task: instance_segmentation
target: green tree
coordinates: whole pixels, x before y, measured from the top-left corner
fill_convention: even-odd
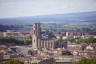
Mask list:
[[[16,45],[25,44],[30,44],[32,41],[32,39],[16,39],[12,37],[0,37],[0,43],[3,44],[1,43],[5,44],[3,43],[7,44],[5,43],[9,44],[7,43],[12,44],[18,44]]]
[[[0,64],[24,64],[24,63],[20,61],[15,59],[11,59],[11,60],[0,62]]]
[[[71,38],[65,39],[68,41],[75,42],[79,44],[81,43],[85,43],[89,44],[92,43],[96,43],[96,38],[90,37],[88,38]]]
[[[85,43],[89,44],[92,43],[96,43],[96,38],[89,37],[91,38],[83,38],[85,39],[81,38],[77,39],[76,42],[77,43]]]
[[[78,61],[73,63],[74,64],[96,64],[96,58],[83,58]]]

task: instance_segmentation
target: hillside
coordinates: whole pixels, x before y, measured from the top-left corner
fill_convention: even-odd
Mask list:
[[[79,13],[75,13],[63,14],[58,14],[48,15],[36,16],[22,17],[14,18],[10,18],[0,19],[0,24],[30,24],[38,22],[45,23],[61,23],[65,25],[96,25],[96,12],[83,12]]]

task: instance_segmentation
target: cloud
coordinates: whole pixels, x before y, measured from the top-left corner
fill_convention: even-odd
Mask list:
[[[96,11],[96,0],[0,0],[0,18],[14,17],[29,16],[43,15],[50,14],[56,14],[67,13],[80,12],[95,11]]]

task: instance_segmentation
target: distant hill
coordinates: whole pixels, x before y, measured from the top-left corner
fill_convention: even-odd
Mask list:
[[[59,23],[66,25],[96,25],[96,12],[79,12],[81,13],[76,13],[62,14],[58,14],[48,15],[34,16],[24,17],[14,18],[10,18],[0,19],[0,24],[30,24],[38,22],[45,23],[57,23],[61,24]]]

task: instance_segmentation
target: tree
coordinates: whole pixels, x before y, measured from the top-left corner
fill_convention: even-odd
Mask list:
[[[15,59],[11,59],[11,60],[0,62],[0,64],[24,64],[24,63],[20,61]]]
[[[12,37],[0,37],[0,44],[4,43],[2,44],[6,43],[5,44],[7,43],[8,44],[15,44],[19,45],[24,44],[30,44],[32,40],[33,39],[16,39]]]
[[[96,43],[96,38],[90,37],[88,38],[71,38],[65,39],[68,41],[75,42],[79,44],[81,43],[85,43],[89,44],[92,43]]]
[[[85,39],[81,38],[77,39],[76,42],[79,43],[85,43],[89,44],[92,43],[96,43],[96,38],[89,37],[91,38],[83,38]]]
[[[73,63],[74,64],[96,64],[96,58],[83,58],[78,61]]]

